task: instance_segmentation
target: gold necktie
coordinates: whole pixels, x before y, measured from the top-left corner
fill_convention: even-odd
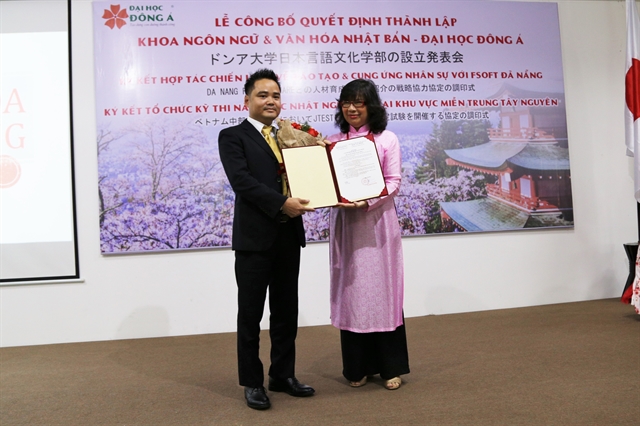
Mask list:
[[[283,162],[280,150],[278,146],[277,147],[277,143],[271,134],[272,126],[264,126],[262,130],[262,134],[264,135],[265,139],[271,148],[279,162],[279,164]]]
[[[283,166],[283,161],[281,153],[276,141],[271,134],[272,126],[264,126],[262,130],[262,134],[264,135],[266,141],[272,150],[280,164],[281,170]],[[282,184],[282,193],[287,196],[288,193],[286,179],[286,174],[282,172],[281,176]]]

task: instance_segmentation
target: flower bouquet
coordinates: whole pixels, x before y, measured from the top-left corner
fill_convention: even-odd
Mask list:
[[[307,124],[300,124],[287,120],[279,119],[277,122],[279,129],[277,133],[277,137],[278,143],[281,149],[293,147],[314,145],[318,145],[318,142],[323,140],[322,134]]]

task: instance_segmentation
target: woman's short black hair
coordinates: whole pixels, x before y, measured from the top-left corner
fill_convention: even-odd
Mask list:
[[[335,114],[335,123],[342,133],[347,133],[349,129],[349,124],[344,117],[343,111],[340,102],[345,101],[364,101],[367,110],[368,118],[368,126],[373,134],[378,134],[385,130],[387,125],[387,115],[386,110],[380,98],[376,85],[371,80],[365,79],[356,79],[345,85],[342,89],[338,101],[337,110]]]
[[[248,77],[244,85],[244,93],[249,96],[251,92],[254,88],[256,80],[267,79],[272,80],[276,82],[281,91],[281,88],[278,77],[275,72],[269,69],[263,68],[265,69],[260,69],[255,72]]]

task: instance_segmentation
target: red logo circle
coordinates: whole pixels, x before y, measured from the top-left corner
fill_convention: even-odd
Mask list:
[[[6,188],[10,187],[14,185],[19,181],[21,174],[21,168],[19,163],[12,157],[8,155],[0,155],[0,188]]]

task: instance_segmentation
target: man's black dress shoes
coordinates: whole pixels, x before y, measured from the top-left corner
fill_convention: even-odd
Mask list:
[[[261,386],[256,388],[248,387],[244,387],[245,398],[249,407],[254,409],[261,410],[268,409],[271,405],[269,399],[266,394],[265,388]]]
[[[292,396],[299,397],[303,397],[312,396],[316,391],[311,387],[300,383],[295,377],[284,379],[275,379],[270,377],[268,389],[275,392],[285,392]]]

